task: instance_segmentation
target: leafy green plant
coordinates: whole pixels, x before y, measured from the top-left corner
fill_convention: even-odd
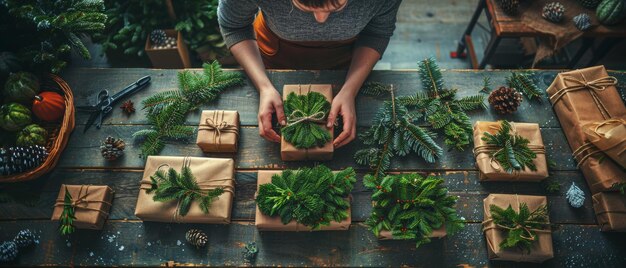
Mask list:
[[[184,163],[180,173],[173,168],[169,168],[167,172],[159,169],[150,177],[151,183],[151,188],[146,190],[146,194],[154,193],[153,200],[160,202],[167,202],[177,200],[177,214],[181,216],[186,216],[193,202],[197,201],[201,210],[207,215],[213,201],[225,192],[223,188],[205,189],[201,189],[198,184],[195,177],[192,173],[189,162],[187,159]]]
[[[65,188],[64,203],[62,212],[59,219],[60,223],[60,227],[59,230],[62,235],[68,235],[74,232],[75,228],[72,222],[76,219],[75,214],[75,209],[73,203],[73,199],[66,186]]]
[[[348,217],[348,209],[350,204],[347,199],[356,181],[354,169],[350,168],[334,173],[327,167],[321,165],[311,168],[304,168],[297,170],[287,170],[273,176],[270,183],[260,185],[256,201],[261,212],[269,216],[280,216],[282,223],[287,224],[293,220],[300,224],[316,229],[329,225],[331,221],[340,222]]]
[[[529,140],[515,133],[511,134],[512,126],[507,120],[502,120],[500,129],[494,136],[486,131],[481,139],[489,146],[491,146],[495,149],[489,152],[490,157],[497,161],[506,172],[511,173],[516,170],[522,170],[527,167],[533,171],[537,170],[536,166],[533,162],[537,155],[527,146],[530,142]]]
[[[287,116],[287,125],[280,130],[284,139],[293,145],[297,148],[308,148],[324,146],[331,138],[329,130],[325,128],[326,119],[330,110],[330,102],[321,94],[317,92],[310,92],[305,95],[301,95],[292,92],[287,97],[284,103],[284,111]]]
[[[532,245],[537,239],[535,230],[543,230],[549,225],[548,220],[547,205],[542,205],[535,210],[531,212],[526,203],[521,203],[519,206],[519,212],[516,212],[510,204],[506,210],[496,205],[491,205],[490,210],[491,216],[495,225],[505,230],[507,234],[505,239],[500,243],[500,248],[512,248],[516,247],[529,252]]]
[[[532,77],[533,77],[534,73],[530,72],[511,72],[511,75],[506,78],[507,83],[509,87],[514,88],[522,92],[524,96],[526,96],[530,100],[534,100],[541,101],[542,94]]]
[[[367,174],[364,179],[365,187],[374,191],[372,195],[373,211],[365,223],[373,233],[378,237],[382,231],[390,231],[395,239],[416,240],[416,247],[431,241],[429,237],[435,230],[445,226],[447,234],[451,235],[462,229],[464,225],[462,218],[458,216],[454,207],[458,197],[449,195],[447,188],[443,186],[444,179],[438,177],[430,176],[422,176],[415,173],[409,174],[389,175],[382,177],[377,177]]]
[[[177,18],[175,29],[181,32],[186,42],[192,50],[206,50],[210,51],[210,58],[214,59],[218,56],[225,55],[228,51],[219,29],[217,18],[217,9],[219,0],[188,0],[178,1],[173,1],[173,3]]]
[[[193,127],[184,125],[187,114],[191,111],[196,109],[201,105],[209,102],[217,98],[222,91],[234,86],[241,84],[243,80],[240,73],[236,72],[223,72],[218,62],[214,61],[213,63],[204,63],[202,73],[197,73],[193,71],[186,70],[178,72],[178,77],[179,89],[155,94],[147,98],[142,102],[148,121],[152,126],[151,128],[138,131],[133,134],[133,137],[143,139],[141,147],[142,156],[158,154],[165,147],[165,140],[177,140],[186,139],[194,134],[195,130]]]

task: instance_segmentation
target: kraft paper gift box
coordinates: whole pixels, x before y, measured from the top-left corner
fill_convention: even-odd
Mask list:
[[[230,223],[231,217],[231,211],[235,187],[234,178],[234,159],[220,158],[188,157],[164,156],[149,156],[147,160],[140,186],[140,189],[135,212],[136,216],[145,221],[192,223],[202,223],[225,224]],[[191,170],[197,182],[201,189],[212,189],[220,187],[224,188],[225,192],[213,201],[207,215],[200,208],[197,202],[193,201],[189,211],[186,216],[179,216],[177,208],[178,202],[174,200],[166,202],[159,202],[153,200],[154,193],[147,194],[146,190],[150,189],[151,183],[150,177],[159,169],[166,169],[173,168],[180,173],[185,161],[189,161]]]
[[[440,228],[433,231],[429,237],[432,238],[442,238],[446,236],[447,234],[446,230],[445,225]],[[380,232],[378,238],[380,240],[395,240],[391,231],[386,230]]]
[[[239,115],[237,111],[209,110],[202,111],[198,132],[196,144],[200,147],[202,151],[206,153],[213,152],[237,152],[239,131]]]
[[[598,223],[602,231],[626,232],[626,195],[616,192],[600,192],[592,196],[593,205],[596,215]]]
[[[603,151],[607,155],[616,163],[620,165],[624,168],[626,168],[626,120],[622,119],[610,119],[604,121],[587,124],[583,126],[583,130],[588,140],[595,145],[598,149]]]
[[[108,217],[113,197],[113,191],[110,187],[103,185],[67,185],[63,184],[59,192],[55,205],[51,220],[58,221],[63,211],[66,189],[71,195],[76,219],[73,222],[74,227],[80,229],[93,229],[98,230],[102,229],[105,222]]]

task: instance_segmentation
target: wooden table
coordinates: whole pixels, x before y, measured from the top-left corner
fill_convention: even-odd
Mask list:
[[[466,30],[460,40],[456,51],[452,55],[458,57],[464,57],[466,49],[469,54],[472,67],[476,69],[484,69],[495,53],[499,44],[503,38],[540,37],[544,34],[526,26],[519,17],[524,15],[510,16],[504,13],[501,8],[497,5],[496,0],[479,0],[477,7],[470,21]],[[596,65],[620,40],[626,39],[626,22],[623,22],[618,25],[609,27],[600,25],[589,30],[584,33],[582,46],[578,50],[571,58],[567,68],[572,68],[592,46],[595,40],[605,38],[594,51],[594,56],[586,66]],[[475,51],[471,35],[483,11],[489,22],[490,32],[491,36],[485,50],[484,56],[479,64]]]
[[[473,120],[494,120],[504,118],[518,122],[539,122],[549,158],[557,162],[551,178],[562,185],[559,193],[549,194],[542,183],[503,182],[479,183],[471,150],[446,152],[443,158],[435,164],[427,164],[414,155],[393,161],[392,170],[431,172],[442,174],[451,193],[460,197],[457,208],[468,224],[461,233],[431,243],[416,249],[412,241],[378,241],[363,223],[371,211],[370,194],[358,181],[353,192],[353,226],[346,232],[304,232],[294,233],[258,232],[254,225],[256,170],[294,168],[315,163],[287,163],[280,160],[279,145],[262,140],[258,135],[256,114],[259,95],[248,81],[244,86],[225,91],[216,102],[202,109],[238,109],[241,115],[240,149],[236,156],[236,195],[232,212],[233,224],[227,225],[171,224],[140,221],[134,214],[144,162],[139,156],[138,145],[130,138],[133,132],[146,126],[146,119],[141,110],[128,118],[117,107],[100,130],[81,131],[87,115],[77,114],[77,126],[56,170],[40,180],[42,189],[41,199],[35,208],[13,203],[0,204],[0,240],[10,239],[19,229],[30,228],[40,236],[38,246],[22,253],[18,262],[10,265],[37,265],[56,266],[83,265],[156,266],[170,261],[187,265],[243,265],[242,248],[246,242],[256,241],[260,248],[256,264],[262,266],[426,266],[430,267],[517,266],[511,263],[489,263],[481,224],[483,217],[482,200],[490,193],[507,193],[548,195],[551,220],[555,228],[553,236],[555,258],[545,263],[547,267],[582,266],[626,267],[626,235],[601,233],[596,223],[588,188],[574,161],[559,124],[547,100],[539,103],[525,101],[517,114],[505,117],[496,116],[491,110],[471,114]],[[106,184],[116,190],[110,217],[102,231],[79,230],[69,238],[59,235],[57,222],[50,222],[53,205],[61,184]],[[138,105],[146,97],[155,93],[176,88],[176,70],[122,69],[79,69],[67,72],[63,75],[75,92],[77,104],[89,103],[102,88],[115,91],[145,75],[152,75],[152,86],[130,98]],[[477,71],[456,70],[443,72],[448,85],[460,89],[459,95],[476,94],[481,87],[483,76],[491,76],[494,85],[503,84],[507,71]],[[340,85],[346,73],[339,71],[270,71],[270,79],[278,89],[284,84],[327,83]],[[414,94],[420,85],[415,71],[374,71],[369,80],[394,84],[398,95]],[[100,141],[109,135],[124,138],[128,143],[125,156],[117,162],[106,162],[99,154]],[[357,166],[360,177],[368,170],[355,164],[352,155],[362,144],[357,141],[337,151],[333,161],[323,163],[334,169]],[[370,97],[358,96],[357,105],[360,130],[366,127],[382,102]],[[203,156],[192,140],[188,143],[169,143],[161,154],[176,156]],[[209,247],[198,250],[185,243],[184,234],[191,227],[203,229],[209,236]],[[566,202],[564,193],[572,182],[582,187],[587,197],[583,208],[573,209]],[[540,71],[536,74],[541,88],[546,88],[556,75],[556,71]],[[197,125],[200,117],[198,112],[188,116],[188,125]],[[622,81],[626,81],[626,72],[612,72]],[[229,156],[224,154],[211,154],[207,156]]]

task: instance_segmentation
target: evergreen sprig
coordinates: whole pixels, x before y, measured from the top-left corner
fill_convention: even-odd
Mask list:
[[[519,206],[519,212],[516,212],[510,204],[506,210],[496,205],[491,204],[490,209],[491,216],[494,224],[505,230],[507,234],[505,239],[500,244],[500,248],[511,248],[515,247],[530,252],[531,246],[537,240],[536,231],[534,230],[543,230],[549,225],[547,207],[546,205],[541,205],[535,210],[531,212],[526,203],[521,203]]]
[[[141,130],[134,133],[133,137],[139,138],[143,139],[141,149],[143,158],[152,155],[157,154],[164,148],[166,140],[177,140],[186,139],[194,134],[196,128],[189,126],[184,126],[186,117],[189,112],[196,109],[200,106],[217,98],[221,92],[233,86],[241,84],[243,80],[240,74],[235,72],[223,72],[218,62],[214,61],[215,62],[203,64],[203,70],[201,73],[185,70],[178,73],[178,77],[179,89],[155,94],[145,99],[142,103],[148,120],[152,127],[148,129]]]
[[[73,223],[76,218],[75,215],[75,210],[73,204],[73,199],[66,186],[65,189],[63,209],[59,219],[60,223],[59,231],[63,235],[68,235],[74,232],[75,230]]]
[[[298,148],[308,148],[324,146],[331,138],[329,130],[325,128],[326,119],[330,110],[330,102],[321,94],[317,92],[310,92],[304,95],[300,95],[292,92],[287,97],[284,103],[284,111],[287,116],[287,121],[288,125],[282,128],[281,132],[286,141]],[[308,117],[313,117],[307,120]]]
[[[399,103],[406,105],[409,109],[415,109],[417,117],[414,119],[422,119],[432,127],[438,130],[443,130],[445,144],[458,150],[462,150],[471,143],[472,134],[472,126],[471,121],[466,112],[485,108],[484,100],[484,96],[480,95],[469,96],[458,99],[456,97],[457,90],[453,89],[446,89],[441,71],[434,59],[429,58],[419,62],[419,77],[423,87],[427,92],[426,94],[419,92],[416,95],[399,98]]]
[[[515,133],[511,134],[512,126],[508,121],[504,120],[501,123],[501,127],[495,135],[485,132],[483,137],[481,139],[486,142],[487,145],[497,148],[495,151],[489,153],[490,157],[497,161],[504,170],[509,173],[516,171],[523,170],[527,167],[533,171],[537,170],[536,166],[532,161],[538,156],[527,146],[530,142],[529,140]]]
[[[444,179],[438,177],[430,176],[422,176],[415,173],[409,174],[389,175],[382,177],[377,177],[367,174],[364,179],[364,186],[374,191],[372,195],[373,207],[372,213],[365,223],[373,233],[378,237],[382,231],[390,231],[395,239],[416,240],[416,247],[431,241],[429,237],[435,230],[445,226],[448,235],[452,235],[462,229],[464,225],[464,219],[458,216],[454,207],[458,197],[449,195],[447,188],[443,186]]]
[[[207,215],[213,201],[225,192],[224,188],[205,189],[201,189],[198,184],[195,177],[192,173],[188,159],[184,163],[180,173],[173,168],[169,168],[166,172],[160,169],[155,172],[150,178],[151,182],[151,188],[146,190],[146,194],[154,193],[153,200],[160,202],[167,202],[175,200],[178,202],[177,207],[177,214],[181,216],[186,216],[194,201],[198,202],[201,210]]]
[[[506,78],[506,81],[510,88],[514,88],[522,92],[524,96],[526,96],[530,100],[534,100],[541,101],[542,94],[532,77],[534,73],[530,72],[511,72],[511,75]]]
[[[269,216],[280,216],[282,223],[287,224],[293,220],[300,224],[310,227],[315,230],[321,227],[330,225],[330,221],[341,222],[347,218],[350,204],[347,199],[356,181],[354,169],[350,168],[334,173],[327,167],[321,165],[311,168],[304,168],[297,170],[285,170],[280,174],[274,175],[270,183],[260,185],[256,201],[261,212]]]
[[[491,91],[492,84],[491,77],[485,75],[484,77],[483,75],[483,85],[480,91],[482,93],[489,94]]]

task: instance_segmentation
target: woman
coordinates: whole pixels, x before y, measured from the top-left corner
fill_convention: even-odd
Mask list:
[[[348,69],[345,82],[338,94],[334,97],[328,119],[327,126],[331,128],[338,116],[342,116],[344,124],[342,133],[333,141],[334,147],[340,147],[352,141],[356,136],[355,96],[375,64],[383,54],[395,28],[396,16],[401,0],[219,0],[218,21],[227,46],[248,75],[260,94],[258,119],[260,136],[272,141],[280,142],[280,136],[271,128],[272,113],[275,113],[281,126],[286,124],[281,97],[266,75],[265,68],[280,69]]]

